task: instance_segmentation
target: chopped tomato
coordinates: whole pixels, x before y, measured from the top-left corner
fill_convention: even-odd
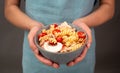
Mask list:
[[[65,46],[63,43],[62,49],[66,47]]]
[[[77,33],[80,39],[81,38],[85,38],[86,36],[87,35],[83,32],[81,31],[77,31],[79,32]]]
[[[53,24],[55,29],[57,26],[58,28],[58,24]]]
[[[58,43],[50,42],[49,40],[49,45],[53,46],[57,44]]]
[[[44,36],[48,34],[45,32],[43,32],[39,34],[38,37],[39,38]]]
[[[58,29],[55,29],[51,32],[54,34],[60,32],[62,32]]]
[[[62,44],[63,38],[62,37],[58,37],[56,38],[57,42],[61,42]]]

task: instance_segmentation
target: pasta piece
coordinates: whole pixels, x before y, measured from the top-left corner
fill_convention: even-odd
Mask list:
[[[71,51],[75,51],[76,50],[82,46],[83,45],[79,43],[75,45],[70,47],[71,49]]]

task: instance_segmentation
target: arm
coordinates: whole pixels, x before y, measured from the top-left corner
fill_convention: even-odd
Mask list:
[[[34,20],[29,17],[24,13],[20,10],[19,6],[20,4],[20,0],[5,0],[5,11],[4,9],[5,16],[7,19],[9,21],[14,25],[20,28],[24,29],[28,29],[29,31],[32,27],[36,26],[40,26],[41,23],[38,22]]]
[[[88,35],[88,43],[86,47],[80,56],[73,61],[69,62],[68,65],[68,66],[72,66],[79,62],[83,60],[86,55],[87,52],[89,47],[90,47],[90,46],[92,42],[92,38],[91,31],[88,27],[93,27],[98,26],[109,20],[113,17],[114,13],[114,5],[115,1],[113,0],[100,0],[100,4],[99,8],[92,13],[87,16],[85,16],[85,17],[74,20],[73,23],[74,24],[83,28],[83,30],[84,28]]]
[[[82,22],[86,24],[90,27],[93,27],[98,26],[109,20],[113,17],[114,13],[114,9],[115,5],[114,7],[115,0],[100,0],[100,6],[97,8],[99,9],[97,9],[92,13],[89,15],[82,18],[80,18],[74,21],[73,23],[75,23],[78,22],[76,23]]]
[[[57,68],[60,66],[58,64],[54,63],[49,60],[45,58],[40,54],[38,54],[38,50],[33,41],[34,36],[39,29],[43,26],[43,24],[34,20],[21,11],[19,7],[20,3],[20,0],[5,0],[5,9],[4,13],[5,11],[5,16],[7,19],[9,21],[14,25],[18,27],[26,30],[30,30],[29,34],[28,35],[28,40],[31,48],[34,53],[34,54],[38,60],[47,65],[51,66],[55,68]]]

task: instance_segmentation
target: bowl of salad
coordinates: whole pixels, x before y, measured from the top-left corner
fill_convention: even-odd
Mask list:
[[[36,34],[34,41],[41,54],[45,57],[53,61],[54,62],[61,64],[65,64],[73,60],[80,55],[83,50],[84,49],[87,42],[87,35],[85,31],[83,31],[85,30],[73,24],[67,23],[68,22],[64,22],[62,23],[57,23],[49,25],[46,26],[40,29]]]

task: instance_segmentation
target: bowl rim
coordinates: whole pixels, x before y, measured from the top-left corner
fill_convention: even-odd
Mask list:
[[[60,54],[58,55],[63,54],[69,54],[73,52],[75,52],[81,49],[82,51],[87,44],[88,40],[88,36],[84,29],[83,29],[80,27],[79,27],[76,25],[69,23],[68,24],[73,28],[77,28],[76,31],[78,29],[86,34],[86,40],[84,44],[78,49],[70,52],[58,53],[56,53],[45,50],[41,47],[39,45],[37,41],[37,38],[38,34],[43,30],[41,29],[46,29],[44,28],[48,27],[48,29],[51,24],[44,26],[39,29],[35,35],[34,40],[35,45],[36,45],[40,52],[42,52],[39,50],[45,51],[43,52],[47,52],[53,54]],[[57,24],[59,24],[58,22]]]

